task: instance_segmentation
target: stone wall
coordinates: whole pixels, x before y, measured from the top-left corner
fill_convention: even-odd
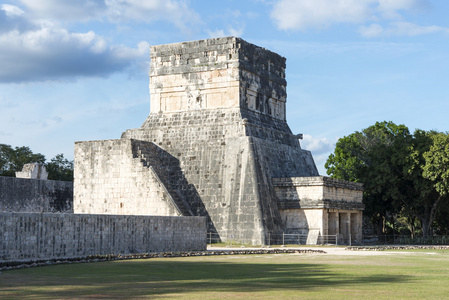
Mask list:
[[[338,235],[338,243],[360,242],[362,235],[362,213],[364,206],[362,202],[363,194],[363,184],[320,176],[314,176],[310,177],[280,178],[273,178],[273,183],[277,198],[281,216],[286,228],[286,232],[291,233],[298,233],[304,235],[308,235],[308,243],[315,243],[320,236],[333,236]]]
[[[233,37],[220,38],[156,46],[152,46],[150,50],[151,63],[150,76],[151,109],[152,113],[224,108],[234,108],[239,107],[265,114],[278,119],[285,120],[286,85],[285,74],[285,58],[277,54],[260,47],[251,44],[239,38]]]
[[[323,221],[328,215],[321,209],[286,209],[281,211],[281,215],[283,219],[285,226],[285,233],[292,233],[304,235],[308,235],[310,230],[318,230],[323,233],[324,222]]]
[[[164,163],[169,163],[169,159],[158,158],[156,146],[144,142],[127,139],[107,140],[75,143],[75,151],[74,178],[75,182],[74,213],[102,214],[178,216],[183,215],[182,210],[183,206],[176,203],[174,198],[167,189],[166,180],[170,177],[164,171]]]
[[[0,231],[2,238],[0,245],[0,260],[37,259],[42,259],[76,257],[92,255],[142,253],[152,252],[206,250],[206,229],[204,217],[123,216],[111,215],[60,214],[50,213],[20,213],[2,212],[0,216]]]
[[[73,183],[69,182],[48,180],[26,179],[22,178],[6,177],[1,176],[0,179],[0,211],[17,212],[73,212]]]
[[[314,176],[310,177],[284,178],[274,178],[273,182],[279,205],[281,209],[298,208],[325,208],[354,209],[363,210],[363,184],[321,176]]]

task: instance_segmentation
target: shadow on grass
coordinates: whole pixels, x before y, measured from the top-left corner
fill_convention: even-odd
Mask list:
[[[197,261],[170,261],[136,260],[86,264],[68,265],[62,265],[23,270],[12,271],[0,274],[0,296],[13,297],[38,297],[43,298],[88,297],[105,298],[124,297],[129,298],[146,296],[159,297],[169,294],[180,294],[187,295],[191,293],[212,292],[228,292],[248,293],[252,292],[296,290],[301,291],[326,288],[336,288],[346,286],[374,285],[378,283],[387,283],[404,282],[408,280],[408,276],[397,276],[373,274],[369,275],[354,274],[347,271],[332,271],[330,265],[294,263],[290,264],[213,262]]]

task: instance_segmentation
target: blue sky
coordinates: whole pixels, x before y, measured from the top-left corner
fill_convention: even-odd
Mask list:
[[[407,125],[410,129],[448,131],[449,93],[449,1],[401,0],[248,0],[232,1],[120,0],[12,0],[0,2],[0,143],[16,146],[28,146],[35,152],[42,153],[49,159],[60,153],[73,160],[73,145],[75,141],[119,138],[123,130],[140,127],[149,112],[148,72],[149,46],[222,36],[238,36],[250,42],[276,52],[287,58],[287,120],[294,134],[303,133],[302,147],[311,150],[321,174],[325,174],[324,164],[339,138],[383,120]]]

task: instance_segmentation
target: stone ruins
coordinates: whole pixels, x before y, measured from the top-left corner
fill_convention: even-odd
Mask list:
[[[5,177],[0,175],[0,271],[5,262],[14,262],[28,260],[41,260],[80,257],[85,257],[91,255],[117,255],[121,254],[176,251],[206,250],[206,217],[145,216],[127,215],[112,215],[74,214],[72,209],[73,199],[73,182],[47,180],[38,174],[46,174],[44,166],[37,164],[24,165],[23,169],[18,175],[25,178]]]
[[[286,81],[285,76],[286,58],[235,37],[227,37],[151,47],[150,94],[150,114],[140,128],[125,131],[119,139],[75,142],[74,199],[73,208],[75,213],[84,214],[183,216],[206,216],[208,223],[208,231],[217,233],[223,241],[234,240],[254,244],[268,244],[270,237],[285,233],[299,233],[308,236],[308,242],[313,243],[321,236],[340,234],[342,238],[360,242],[362,230],[362,185],[320,176],[310,152],[302,149],[298,140],[302,135],[292,133],[286,121]]]
[[[47,180],[48,176],[48,174],[44,165],[39,163],[28,163],[23,166],[22,171],[16,172],[15,174],[17,179],[18,178],[25,178],[34,179]]]

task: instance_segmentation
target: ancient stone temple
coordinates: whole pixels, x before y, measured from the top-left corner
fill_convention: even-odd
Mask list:
[[[150,114],[140,128],[128,130],[119,139],[75,143],[75,174],[74,209],[75,213],[193,216],[207,216],[209,231],[218,233],[222,240],[238,240],[255,244],[266,244],[269,236],[290,232],[320,236],[338,233],[356,238],[361,235],[362,185],[320,177],[310,152],[302,149],[298,140],[302,135],[292,133],[286,121],[286,99],[285,58],[235,37],[227,37],[151,47],[150,93],[151,97]]]

